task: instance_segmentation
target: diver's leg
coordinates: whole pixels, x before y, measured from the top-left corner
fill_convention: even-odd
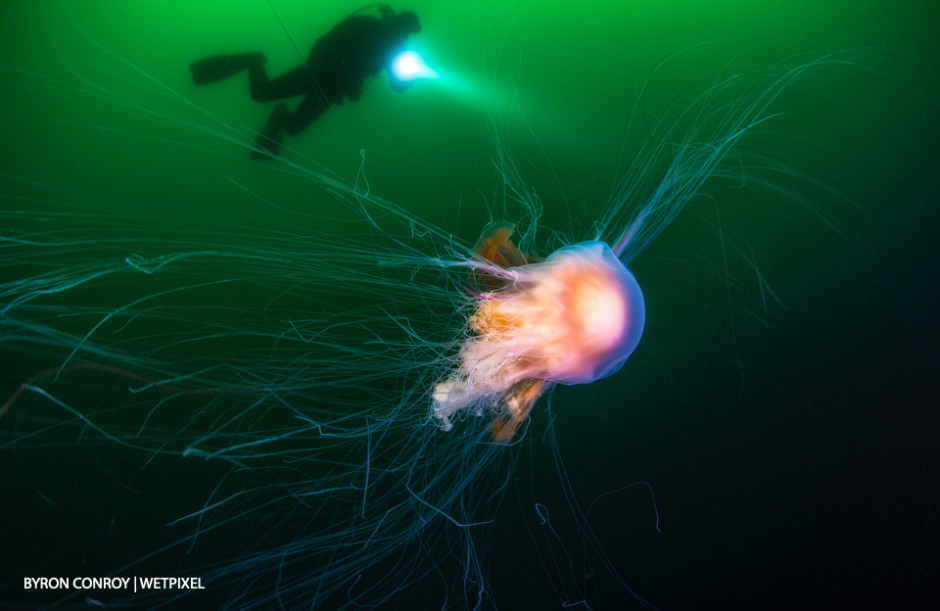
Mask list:
[[[298,108],[286,118],[283,126],[286,133],[292,136],[295,136],[303,131],[328,109],[331,103],[322,92],[318,91],[307,94],[298,107]]]
[[[264,57],[261,52],[252,52],[248,53],[212,56],[195,61],[190,65],[194,84],[201,85],[212,83],[232,76],[243,70],[259,68],[263,71]]]
[[[292,114],[286,105],[282,103],[277,105],[257,140],[252,156],[256,159],[263,159],[272,157],[278,153],[284,133],[295,136],[305,129],[329,108],[331,102],[318,92],[308,94]]]
[[[267,122],[256,140],[256,146],[252,152],[253,159],[265,159],[270,158],[277,154],[280,148],[284,130],[284,125],[291,113],[285,103],[279,103],[274,109]]]
[[[284,98],[302,95],[310,91],[315,85],[315,80],[306,65],[301,66],[272,79],[267,76],[263,63],[249,67],[249,87],[252,99],[259,102],[267,102]]]

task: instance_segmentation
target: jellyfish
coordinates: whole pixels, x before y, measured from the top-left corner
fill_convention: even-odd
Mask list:
[[[299,149],[286,149],[273,165],[252,164],[245,154],[258,135],[233,118],[82,31],[73,42],[88,55],[9,65],[4,74],[18,108],[6,115],[28,118],[31,156],[54,155],[55,146],[39,146],[46,130],[94,154],[68,155],[56,174],[36,178],[27,166],[3,177],[1,320],[5,361],[19,364],[0,412],[0,447],[14,459],[17,478],[42,508],[39,520],[67,515],[85,527],[76,540],[83,573],[102,576],[199,578],[199,585],[147,591],[26,590],[17,581],[18,596],[31,603],[259,608],[353,608],[383,605],[496,608],[519,583],[536,584],[561,605],[592,607],[601,579],[635,607],[653,606],[633,589],[590,525],[589,512],[574,492],[554,436],[552,399],[558,387],[590,385],[619,372],[639,347],[647,316],[637,259],[693,202],[708,211],[714,183],[787,192],[773,178],[800,175],[762,148],[748,149],[746,139],[771,124],[790,89],[817,74],[854,63],[846,53],[803,58],[745,73],[721,75],[661,114],[637,103],[646,136],[624,160],[606,200],[581,226],[541,238],[544,201],[522,178],[503,131],[492,130],[498,188],[471,230],[458,232],[426,218],[396,187],[422,180],[414,168],[382,169],[381,154],[341,139],[344,153],[331,165]],[[563,500],[552,502],[517,474],[535,444],[546,439],[555,465],[531,470],[552,476]],[[524,524],[510,533],[513,546],[540,539],[524,568],[488,551],[508,537],[503,516],[518,495]],[[151,152],[160,163],[103,171],[87,159],[116,164],[126,138]],[[640,492],[651,531],[659,515],[649,487],[628,478],[604,493]],[[68,573],[79,570],[72,559],[24,562],[19,580],[43,570]],[[556,528],[564,512],[577,524],[574,544]],[[603,428],[606,416],[584,408],[578,416]],[[133,543],[115,551],[103,543],[128,539]],[[456,228],[465,219],[443,212]],[[774,295],[760,280],[761,296]]]
[[[450,418],[459,410],[475,407],[476,411],[496,413],[490,428],[496,440],[509,440],[549,383],[585,384],[617,372],[639,343],[645,320],[645,307],[640,287],[633,276],[604,241],[587,241],[557,249],[545,260],[508,267],[510,262],[529,261],[511,242],[511,227],[500,225],[484,235],[474,252],[498,267],[489,282],[501,281],[502,286],[478,296],[478,303],[468,322],[473,333],[459,349],[459,367],[451,376],[436,385],[433,392],[433,414],[446,432],[452,428]]]

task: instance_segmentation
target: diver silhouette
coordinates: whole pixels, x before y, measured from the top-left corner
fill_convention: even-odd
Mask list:
[[[417,15],[410,11],[396,13],[386,5],[379,5],[380,18],[358,14],[362,9],[347,17],[315,42],[306,63],[275,78],[269,78],[264,68],[265,56],[260,52],[212,56],[191,63],[194,85],[204,85],[230,77],[244,70],[248,70],[250,95],[256,102],[266,102],[303,95],[303,99],[293,113],[283,101],[275,107],[259,136],[252,154],[255,159],[271,158],[279,151],[284,134],[294,136],[302,132],[333,104],[340,104],[345,97],[354,102],[360,99],[364,82],[384,69],[392,76],[391,63],[398,51],[403,49],[408,36],[421,30]],[[397,91],[404,91],[410,84],[391,76],[391,86]]]

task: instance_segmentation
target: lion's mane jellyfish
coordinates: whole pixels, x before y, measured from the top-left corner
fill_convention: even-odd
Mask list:
[[[474,251],[486,264],[476,272],[482,292],[468,322],[470,334],[460,349],[457,368],[433,389],[433,412],[444,431],[452,428],[451,420],[461,409],[481,414],[488,410],[495,415],[489,429],[496,441],[508,441],[549,384],[586,384],[617,372],[639,343],[645,320],[643,295],[635,277],[603,241],[586,241],[557,249],[544,260],[520,252],[511,239],[513,225],[499,222],[487,229]]]

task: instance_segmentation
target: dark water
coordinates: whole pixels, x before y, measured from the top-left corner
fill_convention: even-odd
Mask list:
[[[542,3],[464,3],[410,5],[425,26],[416,43],[443,75],[400,96],[376,78],[359,103],[339,106],[298,138],[288,140],[285,158],[322,165],[348,183],[356,180],[364,150],[374,187],[413,214],[472,244],[489,218],[486,206],[497,202],[501,184],[492,164],[494,119],[519,170],[546,203],[543,224],[575,240],[587,235],[616,174],[642,142],[651,122],[720,79],[842,49],[854,49],[858,65],[794,88],[782,117],[750,144],[781,168],[799,167],[811,183],[780,170],[773,188],[723,189],[696,202],[631,266],[647,297],[647,328],[641,345],[620,374],[591,385],[556,389],[551,412],[569,483],[607,557],[636,593],[658,608],[936,608],[940,603],[937,417],[938,364],[937,79],[933,31],[940,16],[930,3],[831,2],[773,3]],[[249,130],[260,128],[271,108],[248,102],[242,76],[207,88],[192,87],[186,67],[193,59],[216,52],[264,49],[271,73],[294,66],[317,37],[356,7],[251,1],[236,3],[97,3],[93,6],[40,2],[4,6],[2,108],[4,205],[12,207],[22,180],[34,181],[55,201],[98,204],[169,224],[168,233],[223,218],[219,234],[254,219],[304,235],[290,211],[307,208],[327,219],[314,230],[341,233],[350,226],[307,181],[249,162],[246,149],[200,126],[218,126],[207,113]],[[0,420],[3,448],[2,606],[27,608],[47,599],[22,591],[22,575],[102,575],[165,544],[164,523],[189,512],[228,465],[158,458],[143,468],[122,449],[99,443],[23,451],[9,413]],[[594,539],[575,529],[543,432],[549,417],[542,400],[513,472],[517,486],[550,509],[556,534],[535,527],[530,497],[509,492],[493,529],[487,566],[496,602],[504,609],[557,608],[572,595],[566,583],[589,584],[593,609],[639,605],[598,563],[583,565],[581,547]],[[3,343],[3,396],[56,360],[13,339],[11,330]],[[237,560],[244,543],[236,539],[195,559],[177,560],[185,575],[207,562]],[[445,605],[431,579],[401,596],[406,605]],[[73,399],[91,411],[114,399],[91,378]],[[660,535],[645,488],[620,489],[638,480],[651,483],[660,514]],[[29,262],[4,259],[4,283],[20,275]],[[245,537],[264,537],[268,525],[246,524]],[[230,592],[215,592],[211,605],[222,604]],[[99,298],[78,294],[75,308]],[[650,110],[628,121],[639,103]]]

